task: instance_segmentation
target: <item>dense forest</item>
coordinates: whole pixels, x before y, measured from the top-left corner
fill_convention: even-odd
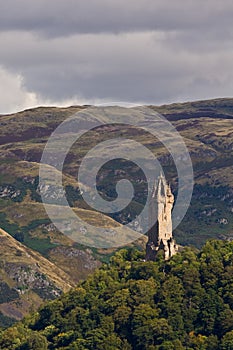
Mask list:
[[[208,241],[200,251],[187,247],[168,261],[164,261],[161,254],[156,262],[144,262],[144,253],[134,249],[123,249],[116,253],[109,264],[105,264],[86,280],[82,282],[74,289],[55,300],[45,304],[38,311],[12,327],[1,331],[0,340],[0,348],[12,350],[54,349],[81,350],[87,349],[112,350],[148,349],[169,350],[195,349],[208,350],[228,350],[233,349],[233,242],[215,241]]]

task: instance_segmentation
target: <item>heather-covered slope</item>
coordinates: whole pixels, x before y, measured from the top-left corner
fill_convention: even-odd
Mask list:
[[[184,220],[175,232],[178,242],[182,244],[192,244],[199,247],[209,238],[232,238],[233,228],[232,214],[233,200],[233,99],[217,99],[213,100],[161,106],[150,106],[150,108],[161,113],[170,120],[183,137],[189,150],[194,165],[195,186],[191,206]],[[38,187],[38,166],[45,143],[52,131],[67,117],[84,108],[79,106],[67,108],[55,108],[43,107],[29,110],[12,115],[0,116],[1,129],[0,134],[0,172],[0,210],[1,226],[17,238],[29,246],[39,251],[47,257],[57,244],[68,246],[72,243],[52,226],[40,202]],[[131,138],[142,143],[155,153],[163,166],[165,172],[175,194],[177,189],[177,174],[171,159],[166,150],[156,140],[140,131],[133,128],[122,128],[111,126],[106,126],[82,137],[78,144],[73,146],[66,160],[64,170],[64,184],[70,205],[77,208],[88,209],[80,194],[77,181],[78,168],[84,154],[99,142],[107,139],[121,136]],[[127,171],[135,171],[131,163],[127,168],[127,164],[109,162],[99,177],[99,188],[109,196],[115,196],[115,184],[123,167]],[[132,210],[139,213],[143,205],[142,200],[144,186],[139,191]],[[112,218],[122,222],[128,221],[127,214],[112,214]],[[109,175],[112,185],[106,187],[106,179]],[[113,121],[104,116],[106,122],[112,123]],[[102,256],[103,261],[109,257]],[[98,224],[98,213],[95,220]]]
[[[9,241],[16,246],[20,242],[25,246],[37,251],[67,276],[64,280],[65,288],[85,278],[105,261],[109,261],[110,256],[114,253],[114,249],[93,249],[76,243],[59,232],[49,219],[42,205],[38,185],[38,172],[41,155],[47,140],[53,130],[69,116],[87,107],[76,106],[67,108],[55,108],[43,107],[24,111],[16,114],[0,116],[0,226],[16,239]],[[183,221],[175,231],[175,237],[179,244],[201,247],[208,238],[233,239],[233,99],[217,99],[213,100],[162,106],[150,106],[150,108],[163,114],[170,120],[183,137],[190,152],[194,167],[195,185],[191,205]],[[128,219],[127,214],[115,214],[110,218],[89,209],[82,198],[77,180],[78,167],[84,154],[99,142],[114,137],[128,137],[142,143],[157,155],[176,196],[177,186],[177,174],[170,156],[157,140],[133,128],[121,128],[109,125],[101,129],[93,131],[73,146],[65,162],[63,181],[69,203],[86,220],[99,225],[103,220],[108,227],[121,226],[115,220],[125,223]],[[110,163],[105,167],[99,177],[99,189],[110,198],[115,196],[115,185],[119,175],[129,170],[136,174],[133,164],[128,165],[123,162]],[[3,314],[19,318],[29,310],[31,304],[37,306],[43,298],[48,298],[47,291],[40,297],[30,292],[32,303],[23,301],[18,308],[16,317],[15,308],[1,307]],[[143,205],[141,199],[144,189],[143,182],[132,206],[133,213],[140,212]],[[8,262],[9,258],[7,251],[11,249],[7,246],[2,252],[3,260]],[[2,281],[6,283],[10,271],[1,270]],[[15,248],[14,254],[17,258],[19,270],[21,265],[25,267]],[[145,236],[135,244],[144,247],[146,238]],[[110,177],[112,185],[106,186],[106,177]],[[16,284],[9,282],[10,289],[15,288]],[[4,318],[4,325],[10,320]],[[113,123],[104,116],[106,122]],[[40,281],[40,275],[34,271],[36,275]],[[37,254],[37,259],[44,259]],[[50,278],[45,271],[45,278]],[[23,293],[20,298],[24,298]]]

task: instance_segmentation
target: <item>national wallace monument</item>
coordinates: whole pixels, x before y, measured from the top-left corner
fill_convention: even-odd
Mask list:
[[[174,201],[174,197],[171,191],[170,185],[166,181],[165,177],[161,174],[158,179],[157,183],[154,184],[149,206],[149,222],[152,223],[154,222],[154,218],[157,217],[157,222],[151,228],[148,233],[148,241],[146,247],[146,261],[155,261],[158,251],[163,251],[164,259],[167,260],[178,252],[178,248],[173,237],[172,230],[172,219],[171,214],[173,206]]]

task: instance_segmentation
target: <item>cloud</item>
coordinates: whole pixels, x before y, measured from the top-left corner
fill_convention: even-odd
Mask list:
[[[88,100],[78,96],[77,95],[67,99],[63,98],[58,100],[53,99],[49,99],[43,98],[35,93],[27,91],[24,85],[22,76],[14,74],[0,67],[0,79],[1,83],[0,88],[0,108],[1,114],[8,113],[14,113],[25,109],[30,108],[37,106],[51,106],[51,105],[63,107],[64,106],[76,105],[95,104],[103,104],[107,100],[97,99]]]
[[[233,79],[233,49],[232,45],[233,33],[232,27],[233,3],[229,0],[206,0],[205,2],[188,0],[165,1],[159,0],[124,1],[102,0],[86,0],[82,2],[74,0],[41,0],[16,2],[11,0],[5,1],[0,0],[1,9],[0,18],[0,45],[1,49],[0,64],[15,87],[15,98],[22,102],[15,102],[11,92],[4,91],[0,98],[0,111],[12,110],[16,105],[25,106],[33,104],[42,104],[87,103],[111,101],[121,101],[159,104],[169,102],[228,96],[232,95]],[[12,107],[7,101],[12,101]]]
[[[233,4],[231,0],[208,0],[204,1],[198,0],[178,0],[174,1],[166,0],[123,0],[87,0],[83,1],[71,0],[36,0],[32,2],[31,0],[21,0],[19,3],[14,0],[1,0],[0,27],[3,30],[14,30],[33,31],[50,36],[62,36],[71,35],[79,33],[114,33],[148,31],[161,30],[165,31],[172,30],[181,30],[198,28],[202,30],[205,28],[218,28],[225,27],[232,23]]]
[[[27,107],[33,106],[37,104],[38,102],[35,94],[27,91],[23,85],[22,77],[20,75],[16,75],[9,72],[0,67],[0,82],[1,80],[0,89],[0,111],[3,113],[9,113],[21,110]]]

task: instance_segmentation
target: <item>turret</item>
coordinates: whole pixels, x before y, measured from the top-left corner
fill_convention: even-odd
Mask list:
[[[164,176],[160,175],[158,179],[157,183],[155,183],[153,188],[152,193],[150,200],[149,211],[149,220],[151,228],[148,233],[148,239],[146,251],[146,260],[155,260],[158,251],[162,249],[164,253],[164,257],[166,260],[176,253],[177,247],[173,238],[172,231],[172,218],[171,214],[174,201],[174,197],[172,193],[170,185],[168,185]],[[154,221],[156,223],[153,225]]]

